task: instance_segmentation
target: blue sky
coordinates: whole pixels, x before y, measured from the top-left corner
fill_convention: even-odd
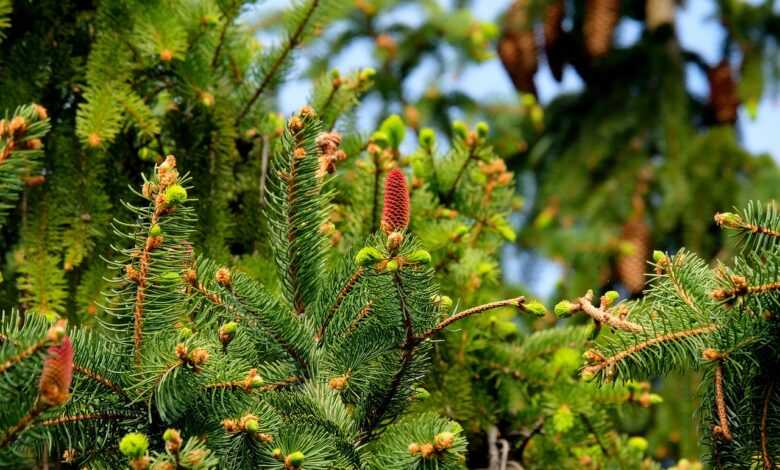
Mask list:
[[[459,89],[480,100],[514,99],[515,92],[498,59],[460,69],[454,67],[442,76],[437,76],[433,64],[423,64],[408,83],[407,94],[413,98],[422,94],[426,86],[434,80],[444,89]],[[678,35],[683,46],[698,53],[710,63],[714,64],[718,59],[723,36],[723,32],[715,15],[715,2],[711,0],[686,0],[684,8],[679,9],[676,21]],[[780,140],[773,137],[780,121],[780,106],[775,96],[765,96],[761,102],[757,119],[751,121],[742,111],[739,122],[739,130],[745,147],[753,153],[767,152],[780,161]],[[536,79],[541,101],[547,102],[561,92],[575,90],[581,87],[581,80],[571,68],[567,69],[562,83],[555,82],[546,66],[542,65]],[[338,55],[333,61],[341,70],[351,70],[376,64],[372,54],[372,44],[364,40]],[[283,87],[280,96],[280,106],[286,114],[305,104],[309,88],[308,81],[294,79]],[[493,20],[510,4],[512,0],[473,0],[473,14],[483,20]],[[630,44],[641,34],[642,24],[625,19],[619,26],[616,36],[617,45]],[[688,70],[687,85],[694,94],[704,97],[708,92],[706,77],[692,65]],[[394,10],[392,18],[413,25],[418,24],[423,16],[416,6],[403,6]],[[364,117],[363,122],[374,122],[372,118],[378,111],[377,103],[370,102],[361,107],[359,117]],[[276,10],[289,4],[289,0],[270,0],[257,7],[258,12]],[[260,39],[265,42],[279,40],[271,35],[261,35]],[[451,0],[439,0],[441,4],[448,5]],[[293,73],[300,72],[300,65]]]

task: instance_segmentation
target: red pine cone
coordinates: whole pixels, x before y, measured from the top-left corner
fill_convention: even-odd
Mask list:
[[[73,371],[73,347],[69,337],[64,337],[59,345],[51,346],[48,350],[48,355],[44,361],[39,384],[39,392],[41,401],[49,405],[58,406],[63,404],[68,401],[70,395],[69,391],[72,379]]]
[[[559,83],[562,79],[565,60],[565,47],[562,40],[563,30],[563,20],[565,16],[565,8],[563,0],[558,0],[548,5],[546,9],[544,23],[544,31],[545,51],[548,64],[552,74]]]
[[[724,60],[708,71],[708,77],[710,88],[710,101],[714,114],[716,122],[723,124],[732,124],[736,122],[738,109],[740,101],[739,99],[737,85],[733,77],[731,68],[729,62]]]
[[[532,25],[529,18],[527,1],[519,0],[512,4],[504,20],[503,31],[498,43],[498,54],[516,89],[523,92],[535,94],[536,89],[533,79],[538,67],[537,47]]]
[[[390,171],[385,179],[384,200],[382,219],[382,229],[387,233],[404,230],[408,226],[410,219],[410,206],[409,191],[405,174],[397,168]]]
[[[611,46],[614,30],[619,19],[620,7],[620,0],[587,0],[585,18],[583,27],[583,31],[586,49],[590,57],[595,58],[601,57],[607,54]]]

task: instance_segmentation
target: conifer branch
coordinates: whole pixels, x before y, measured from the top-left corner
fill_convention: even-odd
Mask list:
[[[717,213],[714,217],[715,222],[720,226],[735,229],[740,229],[751,232],[750,233],[763,235],[774,238],[780,238],[780,231],[760,225],[747,222],[742,219],[738,214],[728,213]]]
[[[431,330],[415,338],[418,343],[433,336],[451,324],[455,322],[473,315],[481,313],[485,311],[508,306],[513,306],[521,308],[526,299],[522,295],[520,297],[493,302],[471,308],[453,315],[442,321]]]
[[[764,470],[770,470],[774,468],[768,449],[768,441],[767,424],[769,404],[773,394],[775,385],[773,381],[767,389],[762,408],[760,427],[760,442],[763,466],[764,466]]]
[[[748,285],[742,277],[737,276],[732,278],[735,282],[735,287],[731,289],[715,289],[711,294],[713,298],[720,300],[751,295],[761,294],[772,291],[780,290],[780,281],[776,281],[759,285]]]
[[[320,0],[312,0],[311,4],[306,12],[304,17],[288,40],[283,49],[274,62],[256,90],[250,99],[238,115],[236,119],[237,125],[243,119],[271,82],[282,65],[289,55],[300,43],[308,23],[319,5]]]
[[[16,424],[6,431],[0,443],[0,448],[6,447],[13,443],[17,438],[19,434],[23,431],[43,412],[50,407],[41,400],[37,399],[31,410],[19,420]]]
[[[373,303],[369,301],[358,313],[355,318],[352,322],[347,329],[347,333],[352,333],[358,327],[359,323],[365,319],[371,312]]]
[[[715,383],[715,395],[716,407],[719,423],[713,430],[717,435],[721,436],[724,440],[729,442],[734,440],[729,428],[727,410],[723,388],[723,376],[722,363],[718,362],[715,369],[714,381]]]
[[[49,338],[45,338],[40,340],[26,349],[17,354],[17,355],[10,358],[0,365],[0,374],[4,373],[12,367],[18,364],[27,358],[39,351],[50,343]]]
[[[239,390],[243,390],[247,392],[254,390],[252,383],[245,380],[239,380],[235,381],[228,381],[204,385],[206,389],[216,389]],[[301,376],[290,376],[278,382],[264,385],[256,388],[259,393],[278,390],[295,384],[304,382],[305,378]]]
[[[378,210],[380,205],[379,200],[382,170],[379,159],[379,152],[372,153],[374,168],[375,175],[373,189],[373,193],[371,209],[371,220],[370,233],[376,232],[379,228]]]
[[[112,391],[123,398],[130,399],[122,388],[107,378],[91,370],[91,369],[74,364],[73,367],[74,372],[76,372],[82,375]]]
[[[450,189],[446,194],[444,198],[444,202],[450,202],[452,201],[457,190],[457,186],[465,173],[467,168],[471,161],[475,159],[476,153],[476,142],[471,145],[470,144],[469,153],[466,159],[460,168]]]
[[[591,302],[593,293],[589,292],[586,296],[579,298],[577,301],[581,310],[587,315],[597,322],[606,324],[618,330],[636,333],[644,331],[644,328],[639,324],[617,317],[602,309],[594,306]]]
[[[605,359],[594,365],[583,368],[583,375],[593,375],[603,369],[610,367],[643,350],[656,345],[679,340],[685,338],[710,333],[718,329],[719,325],[711,324],[687,330],[683,330],[654,337],[636,344]]]
[[[328,310],[319,331],[315,337],[315,340],[320,344],[322,344],[327,326],[346,298],[352,291],[364,274],[364,268],[359,267],[349,279],[339,292],[332,306]]]
[[[64,415],[59,417],[46,420],[40,422],[40,426],[56,426],[76,422],[95,420],[119,420],[132,417],[131,415],[113,412],[104,412],[102,413],[92,413],[77,415]]]
[[[185,280],[190,287],[192,287],[192,291],[199,293],[210,302],[215,305],[222,305],[223,301],[217,292],[209,291],[204,284],[197,279],[196,269],[192,268],[184,275]]]

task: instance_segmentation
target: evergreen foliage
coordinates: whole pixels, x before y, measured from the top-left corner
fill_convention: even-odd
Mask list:
[[[321,241],[329,195],[317,173],[320,156],[314,140],[322,125],[308,106],[288,121],[280,150],[274,158],[270,197],[272,232],[282,233],[275,259],[284,288],[279,299],[245,274],[222,267],[194,253],[189,239],[197,222],[188,194],[189,178],[178,173],[175,159],[170,155],[143,185],[140,205],[125,203],[133,222],[115,222],[114,229],[123,239],[109,265],[116,274],[106,295],[107,315],[98,328],[72,328],[67,331],[61,322],[49,327],[43,316],[30,316],[24,325],[16,312],[2,318],[2,391],[16,406],[2,409],[2,465],[31,466],[42,461],[66,461],[95,468],[113,468],[126,462],[133,468],[165,468],[174,459],[187,468],[382,468],[404,462],[403,468],[462,468],[465,441],[459,426],[432,414],[406,412],[415,387],[426,373],[432,335],[460,319],[482,311],[509,305],[524,310],[523,297],[494,303],[443,318],[434,299],[439,293],[429,262],[415,237],[403,227],[367,238],[367,245],[382,257],[359,266],[351,256],[344,259],[337,270],[328,269],[312,252],[327,256],[328,246]],[[408,191],[405,184],[395,181],[387,191]],[[343,286],[331,292],[323,286]]]
[[[603,296],[599,306],[594,305],[592,291],[579,299],[563,302],[559,311],[589,315],[604,330],[595,347],[586,354],[589,364],[581,371],[584,379],[618,383],[628,380],[639,380],[669,373],[673,370],[696,370],[702,373],[698,417],[707,460],[715,468],[773,468],[780,455],[774,438],[776,434],[778,393],[775,386],[777,362],[775,347],[777,330],[774,311],[777,307],[777,253],[780,219],[775,206],[752,203],[741,213],[720,213],[715,216],[715,223],[737,236],[742,249],[729,267],[720,263],[712,268],[690,251],[682,250],[673,255],[657,251],[655,255],[655,270],[642,299],[611,305]]]

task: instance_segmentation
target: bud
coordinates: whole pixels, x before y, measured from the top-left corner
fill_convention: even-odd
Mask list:
[[[148,448],[149,444],[147,436],[141,433],[133,432],[125,435],[121,440],[119,444],[119,449],[122,454],[129,458],[134,459],[144,456]]]
[[[397,231],[401,231],[407,228],[410,218],[410,206],[409,193],[405,174],[401,170],[396,168],[389,172],[385,180],[384,200],[382,220],[382,229],[387,233]]]
[[[73,369],[73,347],[70,339],[66,336],[61,339],[60,344],[49,347],[47,356],[44,361],[39,383],[39,390],[40,400],[47,405],[58,406],[67,402],[70,397],[70,386],[72,381]]]
[[[415,389],[414,387],[414,396],[416,400],[420,400],[420,401],[429,399],[430,397],[430,392],[424,388],[420,387],[416,387]]]
[[[439,451],[450,449],[454,444],[455,437],[453,433],[445,431],[438,434],[434,436],[434,447]]]
[[[489,132],[489,127],[487,123],[483,121],[481,121],[476,124],[475,128],[477,135],[480,139],[484,139],[488,136]]]
[[[298,468],[302,466],[304,462],[305,456],[301,451],[297,451],[288,455],[285,459],[285,466],[293,468]]]
[[[370,139],[372,143],[382,149],[387,148],[390,144],[390,138],[385,132],[381,131],[377,131],[372,134]]]
[[[452,307],[453,303],[452,299],[448,296],[444,295],[434,295],[432,298],[433,303],[439,305],[440,308],[444,310],[448,310]]]
[[[161,284],[174,285],[180,282],[181,278],[179,274],[175,272],[169,271],[161,274],[159,278]]]
[[[188,196],[185,188],[178,184],[173,184],[166,189],[164,193],[163,198],[166,204],[170,205],[174,205],[185,202]]]
[[[409,444],[408,449],[410,455],[415,456],[420,453],[420,446],[417,442],[413,442]]]
[[[340,391],[347,387],[348,379],[346,376],[337,376],[339,377],[334,377],[330,379],[329,383],[329,387],[334,390]]]
[[[398,261],[394,259],[388,261],[385,267],[386,270],[390,272],[394,272],[398,270],[400,266],[399,265]]]
[[[434,455],[434,446],[430,443],[424,443],[424,444],[420,446],[420,454],[424,459],[428,459]]]
[[[274,448],[272,452],[272,458],[273,458],[280,461],[283,460],[283,454],[281,448]]]
[[[454,135],[462,140],[466,140],[469,131],[467,125],[463,121],[457,120],[452,123],[452,130]]]
[[[658,250],[654,250],[652,255],[654,262],[658,264],[663,262],[667,259],[666,254],[662,251]]]
[[[640,452],[643,453],[647,450],[648,446],[648,441],[644,438],[639,436],[635,436],[627,439],[627,446]]]
[[[436,141],[436,135],[434,130],[430,128],[424,128],[420,130],[418,139],[420,146],[427,149],[431,149],[435,145]]]
[[[54,343],[58,343],[65,337],[66,331],[66,320],[58,320],[47,332],[47,341]]]
[[[525,304],[522,304],[521,308],[525,310],[538,316],[544,316],[547,311],[545,306],[541,302],[536,301]]]
[[[370,80],[374,78],[376,74],[376,70],[374,68],[368,67],[360,71],[359,76],[358,75],[360,81],[366,81]]]
[[[174,454],[178,453],[179,449],[181,448],[182,440],[181,436],[178,430],[170,428],[164,432],[163,437],[165,444],[166,450],[171,453]]]
[[[405,136],[406,128],[405,124],[399,115],[393,114],[384,120],[379,129],[386,134],[389,140],[389,143],[392,148],[397,149],[403,141]]]
[[[592,371],[588,369],[584,369],[581,374],[581,377],[583,381],[588,382],[592,381],[595,377],[595,375]]]
[[[619,298],[619,294],[617,291],[611,290],[606,292],[603,296],[607,306],[611,305]]]
[[[195,348],[190,355],[190,359],[194,366],[198,366],[202,365],[208,360],[209,354],[207,350],[203,348]]]
[[[252,433],[258,433],[260,430],[259,422],[257,419],[251,418],[247,419],[244,423],[244,428],[247,432]]]
[[[150,237],[157,237],[163,234],[160,226],[159,224],[153,224],[150,229],[149,234]]]
[[[164,62],[170,62],[173,58],[173,53],[171,50],[167,49],[163,49],[159,54],[160,60]]]
[[[93,148],[99,147],[102,143],[102,139],[98,133],[94,132],[93,132],[88,135],[87,140],[88,145]]]
[[[232,341],[234,337],[238,327],[238,322],[232,321],[221,326],[219,330],[219,337],[220,341],[223,345],[227,345]]]
[[[728,212],[723,213],[719,213],[715,214],[714,219],[717,225],[729,228],[740,228],[743,224],[742,218],[737,214]]]
[[[394,252],[399,248],[403,241],[404,237],[400,232],[393,232],[388,235],[387,244],[388,249]]]
[[[716,350],[712,348],[707,348],[703,350],[702,355],[705,360],[712,361],[719,360],[723,358],[723,354]]]
[[[229,287],[231,283],[231,277],[232,279],[231,273],[229,269],[225,267],[220,267],[217,271],[215,275],[216,282],[224,287]]]
[[[356,253],[355,260],[356,264],[360,266],[366,266],[376,262],[384,258],[384,257],[380,251],[373,247],[364,247]]]
[[[412,253],[406,258],[408,262],[428,265],[432,262],[431,256],[429,252],[425,250],[417,250]]]
[[[568,300],[564,300],[555,305],[554,310],[555,315],[561,318],[567,317],[576,311],[577,306],[569,301]]]

